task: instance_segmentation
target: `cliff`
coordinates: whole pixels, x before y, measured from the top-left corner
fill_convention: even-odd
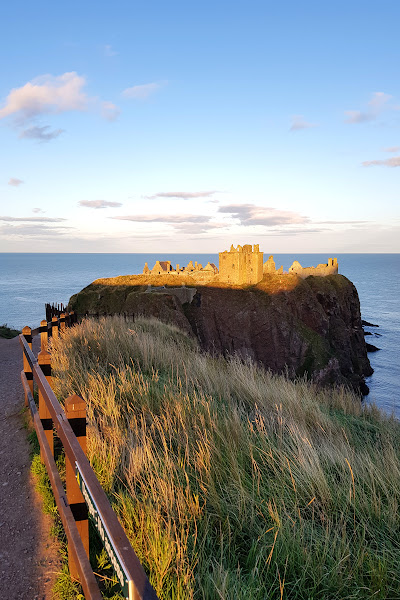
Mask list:
[[[363,378],[373,372],[367,354],[361,319],[359,299],[356,288],[348,279],[341,275],[302,278],[295,274],[275,275],[265,274],[261,282],[252,286],[229,286],[220,283],[182,287],[182,279],[169,276],[165,288],[166,278],[151,278],[152,286],[148,286],[150,279],[144,275],[97,280],[70,299],[69,307],[80,314],[108,314],[123,313],[150,316],[175,324],[198,339],[203,350],[224,354],[238,354],[244,358],[249,357],[277,373],[287,371],[292,376],[306,376],[321,384],[347,384],[363,393],[369,393]]]

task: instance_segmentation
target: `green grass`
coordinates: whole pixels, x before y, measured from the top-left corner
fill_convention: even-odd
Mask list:
[[[1,326],[0,324],[0,338],[11,339],[15,337],[21,333],[21,331],[11,328],[6,324],[2,324]]]
[[[346,389],[318,389],[303,378],[295,382],[267,372],[252,363],[235,358],[214,358],[199,351],[196,342],[175,328],[150,319],[127,323],[119,317],[90,321],[66,331],[53,348],[54,386],[60,398],[77,392],[87,400],[89,420],[88,455],[160,599],[259,600],[286,598],[291,600],[395,598],[400,597],[400,427],[397,421],[382,414],[373,406],[362,407],[359,399]]]

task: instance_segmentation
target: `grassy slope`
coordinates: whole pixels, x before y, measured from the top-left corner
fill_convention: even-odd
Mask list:
[[[109,492],[134,547],[161,599],[243,599],[398,598],[400,589],[399,516],[400,488],[400,426],[373,408],[362,410],[358,399],[343,390],[318,390],[302,380],[296,383],[266,373],[250,363],[212,358],[199,352],[195,342],[176,329],[155,321],[140,320],[131,325],[115,317],[97,322],[88,321],[68,331],[54,349],[57,394],[64,397],[77,391],[88,401],[90,421],[89,456],[105,489]]]

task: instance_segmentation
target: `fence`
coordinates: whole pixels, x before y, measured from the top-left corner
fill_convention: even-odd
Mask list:
[[[109,502],[86,457],[86,408],[84,400],[76,395],[70,396],[65,402],[65,411],[61,406],[51,388],[51,356],[48,350],[48,336],[57,337],[62,330],[76,322],[76,314],[72,312],[52,317],[51,321],[42,321],[39,327],[33,330],[26,326],[19,337],[23,352],[23,368],[21,378],[25,394],[25,404],[29,407],[41,449],[41,457],[46,466],[60,516],[67,537],[69,566],[72,577],[79,579],[87,600],[100,600],[102,596],[88,558],[89,552],[88,517],[90,516],[102,540],[124,594],[130,600],[157,600],[157,597]],[[64,448],[66,459],[66,489],[65,491],[54,458],[54,428]],[[36,358],[32,350],[32,338],[39,333],[41,337],[41,350]],[[39,399],[37,408],[34,399],[34,381],[37,386]]]

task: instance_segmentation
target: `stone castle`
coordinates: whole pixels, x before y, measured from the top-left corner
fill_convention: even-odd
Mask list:
[[[253,245],[231,246],[230,251],[219,252],[219,270],[214,263],[209,263],[204,267],[199,263],[190,261],[186,267],[181,267],[178,263],[174,269],[170,261],[157,261],[151,270],[146,262],[143,271],[143,275],[163,275],[190,276],[195,282],[204,283],[215,281],[237,285],[253,285],[262,280],[264,274],[279,275],[284,274],[282,265],[277,271],[272,255],[264,264],[264,253],[259,251],[259,244]],[[320,264],[315,267],[302,267],[298,261],[294,261],[289,269],[288,274],[295,274],[303,279],[311,275],[316,276],[325,276],[339,273],[337,258],[329,258],[327,264]]]

